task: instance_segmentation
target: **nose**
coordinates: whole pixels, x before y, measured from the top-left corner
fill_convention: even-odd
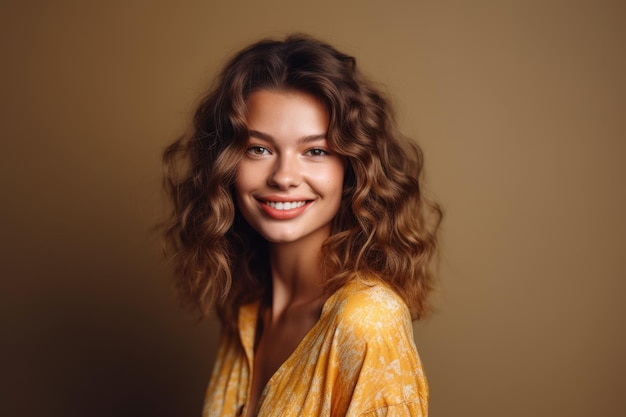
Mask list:
[[[277,157],[271,174],[268,179],[268,185],[284,190],[301,185],[302,177],[297,156],[287,155],[282,155]]]

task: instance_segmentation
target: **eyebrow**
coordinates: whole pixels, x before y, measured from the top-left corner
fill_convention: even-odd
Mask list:
[[[316,142],[314,141],[325,140],[327,137],[327,133],[322,133],[320,134],[308,135],[300,138],[296,141],[300,144],[301,143]],[[275,138],[270,135],[256,130],[249,130],[248,133],[250,137],[253,137],[271,142],[275,142]]]

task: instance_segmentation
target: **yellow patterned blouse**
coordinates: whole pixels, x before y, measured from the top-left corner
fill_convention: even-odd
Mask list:
[[[407,306],[395,292],[382,284],[366,284],[354,281],[335,292],[325,303],[319,320],[268,382],[262,393],[257,406],[257,417],[283,417],[320,416],[339,417],[374,416],[427,417],[428,388],[413,339],[412,325]],[[222,335],[216,362],[205,400],[203,417],[245,415],[250,387],[256,324],[259,305],[255,303],[241,307],[239,317],[239,338]]]

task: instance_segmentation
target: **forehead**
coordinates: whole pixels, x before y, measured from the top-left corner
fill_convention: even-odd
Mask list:
[[[309,135],[326,133],[329,122],[328,112],[322,102],[311,94],[299,91],[287,90],[259,90],[250,94],[247,100],[247,124],[249,130],[255,130],[272,135]]]

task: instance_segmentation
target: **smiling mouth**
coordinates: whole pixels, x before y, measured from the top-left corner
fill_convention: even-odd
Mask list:
[[[296,209],[304,206],[309,201],[303,201],[283,202],[265,201],[262,203],[276,210],[285,210],[283,211]]]

